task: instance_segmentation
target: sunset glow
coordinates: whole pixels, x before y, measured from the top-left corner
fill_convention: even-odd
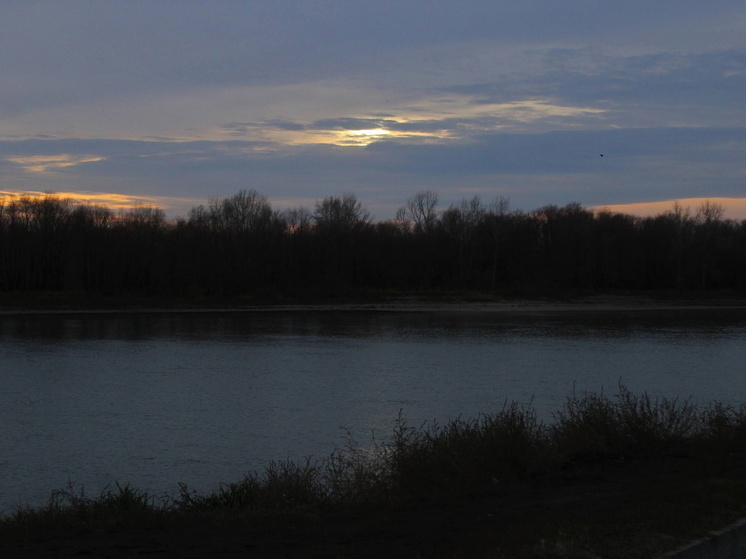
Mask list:
[[[729,219],[742,220],[746,219],[746,198],[730,198],[715,197],[711,198],[689,198],[673,200],[627,204],[622,204],[599,206],[592,208],[599,211],[607,209],[609,211],[628,214],[644,217],[660,215],[672,210],[677,202],[684,210],[689,209],[692,216],[694,215],[699,207],[704,203],[708,201],[712,203],[722,205],[725,209],[724,218]]]
[[[27,171],[37,173],[43,173],[76,166],[85,163],[95,162],[104,160],[104,157],[96,156],[78,156],[71,154],[61,154],[52,156],[46,155],[19,157],[8,157],[7,160],[21,166]]]
[[[736,513],[731,480],[746,482],[746,378],[741,374],[746,335],[746,0],[609,1],[422,0],[0,1],[0,371],[4,442],[0,451],[0,555],[76,557],[190,554],[194,556],[478,556],[658,556],[704,522]],[[655,505],[692,480],[707,489],[718,471],[727,474],[720,508],[701,511],[698,486],[672,500],[685,525]],[[650,503],[650,518],[623,518],[622,541],[617,537],[620,508],[612,493],[634,514]],[[647,495],[662,466],[671,471],[658,495]],[[254,465],[265,449],[273,450],[269,465]],[[585,519],[590,500],[602,525]],[[684,352],[700,341],[696,358]],[[610,413],[622,421],[607,430]]]
[[[182,207],[186,204],[198,205],[205,200],[185,198],[139,195],[130,195],[114,193],[90,192],[61,192],[49,193],[37,191],[25,191],[21,192],[4,190],[0,192],[0,203],[6,203],[24,196],[35,198],[43,198],[50,195],[63,200],[68,199],[74,204],[94,205],[106,207],[113,210],[126,210],[142,206],[149,206],[166,210],[176,207]]]
[[[625,211],[656,212],[674,200],[722,199],[729,218],[746,217],[741,203],[746,155],[743,96],[746,85],[746,38],[742,26],[746,5],[730,2],[676,4],[669,7],[619,3],[577,13],[558,2],[539,12],[527,4],[475,0],[467,6],[445,3],[437,9],[419,0],[396,4],[336,2],[313,8],[299,0],[286,3],[220,2],[208,9],[165,2],[103,4],[94,10],[81,0],[35,7],[33,3],[16,3],[2,14],[5,25],[0,44],[6,60],[0,102],[0,188],[10,191],[117,193],[96,195],[97,203],[128,207],[135,199],[165,207],[170,215],[181,215],[213,196],[228,196],[243,188],[254,188],[271,200],[310,199],[349,192],[358,194],[378,220],[392,219],[400,204],[421,190],[438,191],[445,208],[477,193],[484,200],[507,196],[513,207],[529,210],[549,204],[576,202],[593,209],[610,203]]]

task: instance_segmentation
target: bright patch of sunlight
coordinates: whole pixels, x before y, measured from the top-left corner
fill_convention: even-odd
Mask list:
[[[349,130],[341,131],[340,133],[342,137],[341,140],[342,145],[351,145],[364,146],[390,135],[391,133],[387,130],[383,128],[375,128],[377,129],[357,130]]]
[[[380,140],[385,139],[391,140],[396,139],[400,140],[417,138],[419,142],[424,142],[447,139],[451,135],[445,131],[418,132],[408,131],[404,132],[377,128],[378,129],[360,130],[343,130],[330,132],[329,137],[330,143],[340,146],[353,146],[363,147]]]
[[[346,131],[346,135],[355,136],[372,137],[389,135],[390,133],[389,131],[382,128],[376,128],[378,129],[362,130],[356,130]]]
[[[310,121],[294,120],[279,128],[273,121],[257,122],[247,126],[222,129],[222,135],[240,136],[244,139],[268,142],[266,149],[274,149],[268,146],[322,144],[342,146],[365,146],[380,140],[410,140],[429,143],[464,139],[471,134],[498,131],[538,131],[556,125],[557,119],[586,119],[605,113],[604,109],[561,105],[544,98],[534,98],[502,103],[480,102],[470,95],[452,94],[435,98],[431,97],[420,99],[407,106],[381,108],[381,113],[345,115],[345,119],[365,121],[371,124],[371,128],[359,129],[339,129],[334,117],[329,119],[332,123],[329,128],[321,128]],[[253,145],[251,149],[261,149]]]

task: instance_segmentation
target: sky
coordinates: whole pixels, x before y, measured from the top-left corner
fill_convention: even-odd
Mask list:
[[[116,208],[136,204],[160,206],[171,216],[186,216],[191,207],[250,188],[266,195],[275,209],[312,205],[323,197],[354,193],[379,221],[393,218],[397,209],[419,190],[437,191],[442,209],[477,194],[486,204],[500,196],[510,199],[511,209],[529,211],[550,204],[578,203],[644,214],[664,211],[680,199],[694,207],[706,198],[725,205],[727,218],[746,219],[746,4],[741,0],[558,0],[375,0],[170,1],[166,0],[29,0],[0,4],[0,195],[50,192]]]

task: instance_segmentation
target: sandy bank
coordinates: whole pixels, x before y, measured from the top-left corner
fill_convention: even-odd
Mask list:
[[[497,301],[432,301],[404,298],[383,302],[347,303],[204,306],[181,306],[165,307],[142,305],[123,308],[83,308],[79,307],[55,308],[0,308],[0,316],[49,315],[74,314],[161,314],[236,313],[329,312],[440,313],[515,313],[602,312],[738,310],[746,311],[746,299],[664,300],[631,296],[595,296],[568,300],[508,299]]]

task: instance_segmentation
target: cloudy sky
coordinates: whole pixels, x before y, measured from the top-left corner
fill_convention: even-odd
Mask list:
[[[717,199],[728,207],[728,217],[746,218],[746,4],[741,0],[460,0],[356,0],[106,1],[32,0],[0,3],[0,192],[57,192],[116,207],[136,202],[164,207],[170,216],[185,215],[190,207],[249,188],[265,193],[275,208],[312,204],[322,197],[354,192],[378,219],[389,219],[411,195],[426,188],[438,192],[443,207],[478,194],[486,203],[499,195],[509,197],[512,209],[532,210],[544,205],[577,202],[589,207],[652,203],[662,212],[675,200]]]

